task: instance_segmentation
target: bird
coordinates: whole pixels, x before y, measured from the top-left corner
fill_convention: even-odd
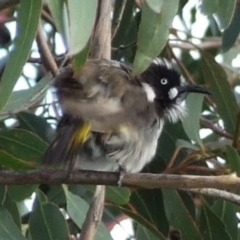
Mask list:
[[[48,148],[41,163],[46,166],[74,169],[98,171],[115,172],[122,168],[129,173],[138,173],[155,157],[158,141],[163,129],[165,121],[176,122],[184,118],[187,112],[183,103],[187,94],[191,92],[203,94],[210,94],[208,90],[200,86],[192,84],[187,84],[181,74],[173,68],[171,63],[162,58],[155,58],[147,69],[137,76],[133,75],[131,65],[114,60],[96,59],[88,59],[78,74],[74,73],[71,66],[65,67],[54,80],[53,86],[62,112],[62,116],[58,124],[56,136]]]

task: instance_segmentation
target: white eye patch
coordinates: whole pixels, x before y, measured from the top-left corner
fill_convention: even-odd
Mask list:
[[[173,99],[177,97],[178,93],[178,91],[176,87],[174,87],[170,89],[168,94],[170,99]]]
[[[154,91],[152,87],[148,84],[146,83],[142,83],[143,88],[146,94],[147,98],[149,102],[153,102],[156,96]]]

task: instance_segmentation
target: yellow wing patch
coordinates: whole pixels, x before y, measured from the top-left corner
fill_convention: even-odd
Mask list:
[[[88,139],[90,135],[91,129],[91,124],[89,123],[85,123],[83,124],[82,124],[77,128],[72,137],[70,142],[69,147],[76,147],[83,144]]]

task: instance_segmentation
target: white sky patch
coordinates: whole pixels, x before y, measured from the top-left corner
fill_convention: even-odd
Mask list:
[[[152,87],[148,84],[146,83],[142,83],[143,88],[146,94],[147,98],[149,102],[153,102],[156,96],[154,91]]]
[[[170,99],[173,99],[177,97],[178,93],[178,91],[176,87],[170,89],[168,94]]]

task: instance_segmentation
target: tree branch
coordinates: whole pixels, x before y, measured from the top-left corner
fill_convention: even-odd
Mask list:
[[[180,189],[189,192],[196,193],[212,197],[219,198],[224,200],[229,201],[238,205],[240,205],[240,196],[236,194],[221,190],[208,188],[205,188],[201,189]]]
[[[26,184],[58,184],[62,183],[71,184],[81,184],[104,185],[118,186],[119,176],[119,172],[108,172],[86,171],[80,171],[76,170],[69,174],[66,170],[52,169],[38,169],[40,170],[17,171],[8,170],[0,171],[0,184],[12,185],[15,184],[21,185]],[[157,188],[212,188],[224,190],[224,189],[233,190],[238,190],[240,187],[240,178],[232,174],[231,175],[211,176],[188,175],[166,174],[158,174],[142,173],[134,174],[124,173],[122,180],[122,186],[152,189]]]

